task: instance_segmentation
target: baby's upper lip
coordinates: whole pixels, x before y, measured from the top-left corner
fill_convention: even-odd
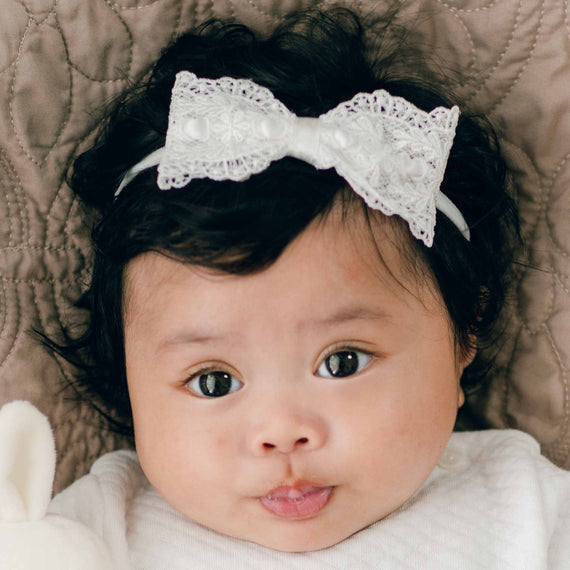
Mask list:
[[[296,480],[292,481],[284,482],[274,487],[261,496],[275,498],[284,497],[298,494],[299,496],[325,488],[332,486],[317,482],[305,480]]]

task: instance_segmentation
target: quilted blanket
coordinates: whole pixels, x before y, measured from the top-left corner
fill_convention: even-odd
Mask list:
[[[15,399],[28,399],[48,415],[55,428],[59,460],[55,489],[60,489],[84,473],[102,452],[127,445],[120,438],[100,429],[96,413],[87,405],[77,403],[68,385],[75,371],[46,352],[29,331],[36,329],[54,336],[62,323],[81,323],[85,317],[73,305],[88,281],[91,258],[87,217],[65,184],[65,172],[74,157],[89,143],[99,123],[101,104],[146,73],[159,53],[177,34],[212,16],[241,21],[267,31],[289,10],[319,3],[314,0],[0,0],[0,404]],[[507,157],[513,171],[526,245],[525,256],[518,268],[509,311],[504,317],[508,338],[500,349],[496,369],[485,388],[469,396],[472,423],[482,427],[515,427],[533,434],[541,443],[543,453],[556,463],[570,469],[570,222],[570,12],[567,0],[403,0],[404,14],[417,24],[431,50],[447,67],[460,69],[465,79],[459,90],[471,109],[489,112],[500,129]],[[361,0],[350,4],[365,11],[379,5],[375,0]]]

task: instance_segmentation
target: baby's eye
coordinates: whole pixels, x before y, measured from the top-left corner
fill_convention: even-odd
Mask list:
[[[333,353],[327,356],[320,365],[317,371],[318,375],[325,378],[336,378],[347,377],[357,373],[367,366],[372,359],[371,355],[361,351],[353,350],[342,350]]]
[[[243,383],[230,374],[226,372],[218,370],[203,372],[195,376],[187,383],[187,387],[195,394],[208,398],[214,398],[221,397],[239,390],[243,385]]]

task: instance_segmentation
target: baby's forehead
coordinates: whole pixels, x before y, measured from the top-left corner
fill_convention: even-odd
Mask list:
[[[433,287],[430,280],[411,270],[409,261],[411,242],[397,222],[375,213],[369,217],[362,214],[354,214],[349,218],[340,208],[313,222],[289,245],[273,263],[260,271],[243,275],[231,275],[174,259],[157,252],[146,252],[128,263],[123,283],[124,311],[124,323],[143,313],[160,313],[160,308],[173,300],[165,297],[186,295],[187,289],[192,289],[193,298],[212,298],[220,291],[220,305],[225,303],[224,297],[249,298],[254,304],[257,296],[272,295],[276,300],[311,290],[316,298],[330,294],[348,299],[359,296],[361,288],[369,291],[378,299],[405,299],[409,296],[427,301],[433,300]]]
[[[439,287],[431,270],[422,244],[411,234],[407,222],[397,215],[389,216],[368,207],[360,200],[352,201],[347,202],[337,201],[334,207],[319,223],[328,224],[338,243],[353,250],[355,256],[347,256],[343,259],[350,271],[356,271],[364,266],[375,274],[381,285],[397,291],[403,289],[417,297],[435,297],[440,300]],[[351,258],[356,262],[351,265]]]

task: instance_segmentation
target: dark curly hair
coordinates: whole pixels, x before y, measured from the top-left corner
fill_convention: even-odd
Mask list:
[[[91,286],[77,304],[89,310],[90,322],[79,338],[63,330],[63,341],[45,340],[50,348],[80,368],[79,384],[86,388],[92,402],[105,409],[115,428],[132,435],[132,421],[126,379],[123,337],[124,271],[129,261],[144,252],[155,251],[182,261],[237,275],[261,271],[275,261],[290,242],[316,218],[326,216],[334,203],[344,200],[348,208],[359,207],[372,219],[363,202],[349,198],[346,183],[334,170],[319,171],[298,159],[284,158],[244,182],[193,180],[190,191],[157,192],[155,168],[138,175],[114,201],[113,195],[124,173],[141,159],[164,144],[171,91],[177,71],[188,70],[208,79],[224,76],[248,78],[270,89],[296,115],[316,117],[359,93],[382,89],[403,97],[425,110],[458,103],[447,84],[430,71],[419,51],[406,43],[409,33],[394,23],[394,13],[362,19],[347,8],[298,12],[289,16],[268,36],[261,35],[242,25],[213,20],[178,38],[161,56],[147,82],[134,86],[113,106],[94,146],[76,160],[68,183],[84,202],[101,213],[93,232],[95,255]],[[508,191],[505,166],[495,134],[485,119],[462,112],[441,189],[456,204],[471,229],[469,243],[446,217],[438,212],[434,245],[429,249],[415,239],[402,239],[398,247],[416,277],[435,283],[447,308],[459,350],[468,351],[488,344],[505,298],[507,272],[519,234],[516,210]],[[478,385],[488,365],[479,354],[463,373],[462,386],[468,390]],[[395,216],[389,221],[409,236],[406,225]]]

